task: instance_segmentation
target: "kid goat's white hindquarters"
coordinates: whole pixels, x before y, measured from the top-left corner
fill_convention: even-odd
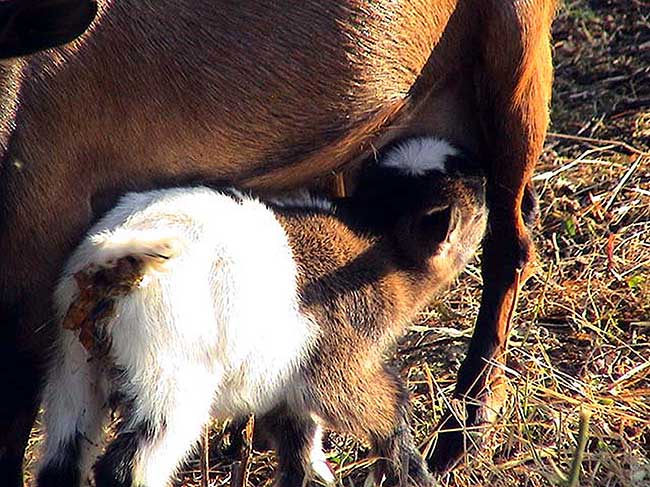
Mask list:
[[[127,195],[73,254],[56,295],[57,309],[64,314],[78,291],[73,275],[90,265],[109,265],[122,256],[142,255],[148,265],[165,267],[148,273],[139,287],[118,300],[106,334],[110,339],[111,375],[133,390],[119,390],[130,407],[125,413],[126,431],[156,438],[155,458],[134,458],[134,482],[150,486],[165,485],[184,450],[198,437],[200,425],[208,420],[211,407],[218,416],[232,416],[265,411],[274,406],[314,340],[316,328],[298,312],[295,265],[284,231],[270,210],[257,200],[222,194],[202,187]],[[80,415],[79,408],[106,403],[111,393],[105,385],[87,379],[95,373],[87,352],[72,333],[63,333],[60,345],[66,362],[55,368],[46,390],[48,435],[44,464],[66,454],[59,446],[72,444],[84,451],[82,465],[95,460],[90,444],[100,442],[99,418]],[[138,470],[138,465],[146,465],[146,471]],[[84,423],[71,425],[81,417]]]

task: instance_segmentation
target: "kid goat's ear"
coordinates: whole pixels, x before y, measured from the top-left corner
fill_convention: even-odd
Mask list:
[[[459,211],[453,205],[447,205],[428,209],[418,215],[408,215],[401,218],[395,230],[395,237],[405,254],[417,262],[424,262],[434,256],[444,253],[452,244],[455,238],[460,221]]]
[[[452,242],[459,224],[460,216],[457,209],[452,205],[448,205],[429,209],[418,218],[413,229],[416,234],[421,245],[429,251],[430,255],[442,253]]]

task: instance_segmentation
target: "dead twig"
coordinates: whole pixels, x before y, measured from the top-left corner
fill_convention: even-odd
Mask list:
[[[626,172],[614,189],[608,201],[604,206],[604,210],[608,211],[614,201],[621,190],[629,179],[639,166],[642,160],[640,155],[631,167]]]
[[[638,149],[624,142],[615,140],[594,138],[549,132],[546,135],[551,138],[556,138],[590,143],[594,144],[613,145],[622,147],[631,152],[637,154],[644,156],[650,156],[650,152]]]
[[[209,437],[210,427],[209,422],[203,427],[203,436],[200,450],[200,461],[201,487],[209,487]]]
[[[241,445],[239,453],[240,460],[233,462],[231,470],[231,487],[246,487],[248,483],[248,479],[250,468],[253,442],[254,424],[254,416],[250,415],[246,424],[241,433]]]
[[[576,487],[579,485],[579,481],[582,462],[587,441],[589,437],[589,422],[591,414],[589,410],[582,410],[580,414],[578,441],[567,483],[567,487]]]

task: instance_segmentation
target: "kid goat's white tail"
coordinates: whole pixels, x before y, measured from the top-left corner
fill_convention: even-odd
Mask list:
[[[165,265],[181,253],[183,247],[182,238],[176,235],[156,229],[148,230],[138,230],[121,228],[115,231],[104,232],[92,237],[91,241],[95,251],[87,265],[94,265],[102,267],[111,265],[121,259],[130,257],[144,264],[144,273],[151,271],[164,271]]]
[[[105,230],[85,240],[73,255],[68,264],[60,282],[55,291],[55,303],[59,317],[63,319],[80,295],[79,281],[76,276],[82,275],[91,276],[100,270],[113,268],[112,278],[118,286],[123,280],[135,277],[130,269],[137,269],[138,282],[150,275],[164,273],[175,259],[181,255],[185,245],[183,236],[172,228],[165,231],[158,228],[150,229],[132,229],[121,227],[114,230]],[[125,266],[123,260],[128,259],[129,263]]]

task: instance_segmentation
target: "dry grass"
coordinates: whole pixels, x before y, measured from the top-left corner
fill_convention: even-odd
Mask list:
[[[568,485],[581,438],[585,450],[580,466],[580,486],[650,486],[650,153],[650,3],[642,0],[595,1],[573,0],[564,2],[554,28],[556,77],[551,132],[535,179],[541,200],[541,219],[535,235],[539,256],[539,270],[522,292],[512,334],[507,370],[511,392],[509,400],[495,425],[486,430],[480,449],[474,449],[466,463],[440,481],[440,486],[515,486]],[[424,448],[434,437],[432,432],[453,390],[455,376],[467,345],[478,306],[481,280],[477,264],[469,267],[456,288],[442,296],[404,340],[395,356],[412,391],[415,431]],[[344,486],[362,486],[368,467],[364,446],[351,439],[331,434],[326,443]],[[254,454],[250,485],[269,486],[273,468],[272,454]],[[229,464],[224,461],[212,465],[211,486],[229,485]],[[183,485],[198,485],[198,461],[187,465]],[[214,444],[219,432],[212,432]]]

